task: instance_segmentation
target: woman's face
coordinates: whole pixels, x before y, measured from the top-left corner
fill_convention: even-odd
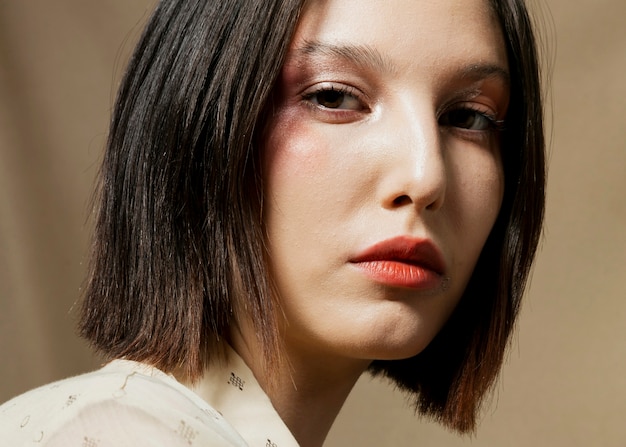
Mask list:
[[[263,151],[263,173],[265,185],[264,218],[271,271],[282,308],[282,332],[288,349],[313,359],[336,357],[362,360],[407,358],[420,352],[439,331],[460,299],[500,208],[504,189],[498,132],[507,110],[509,95],[507,58],[499,25],[485,0],[315,0],[307,4],[276,87],[273,113],[266,130]]]

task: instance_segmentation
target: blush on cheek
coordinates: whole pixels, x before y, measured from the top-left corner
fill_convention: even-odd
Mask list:
[[[274,117],[273,121],[268,128],[263,146],[263,169],[265,180],[271,183],[277,178],[293,177],[302,179],[311,178],[314,174],[318,174],[328,168],[329,160],[326,143],[321,135],[317,135],[310,124],[305,123],[303,119],[299,116],[306,112],[294,110],[292,111],[283,111]]]

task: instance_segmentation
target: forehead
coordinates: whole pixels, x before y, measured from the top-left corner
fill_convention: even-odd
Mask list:
[[[334,45],[348,45],[374,49],[377,57],[383,57],[382,64],[400,71],[414,67],[436,66],[457,63],[466,64],[469,59],[476,63],[488,63],[506,67],[507,59],[500,26],[487,0],[312,0],[307,2],[292,43],[292,49],[303,48],[313,42]]]

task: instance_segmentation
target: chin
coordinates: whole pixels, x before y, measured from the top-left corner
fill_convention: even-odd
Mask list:
[[[445,323],[446,318],[441,315],[410,313],[404,307],[403,314],[399,319],[397,314],[384,318],[379,314],[378,324],[373,324],[365,328],[361,327],[362,341],[362,346],[367,353],[370,360],[400,360],[413,357],[421,353],[434,339]]]
[[[371,345],[370,344],[366,358],[372,361],[377,360],[391,361],[389,360],[401,360],[413,357],[421,353],[428,345],[434,337],[434,335],[431,337],[422,337],[410,339],[398,340],[387,340],[383,341],[379,340]]]
[[[391,361],[392,360],[402,360],[413,357],[419,354],[426,348],[427,344],[423,345],[418,348],[394,348],[380,351],[379,355],[375,356],[371,359],[372,361],[377,360]]]

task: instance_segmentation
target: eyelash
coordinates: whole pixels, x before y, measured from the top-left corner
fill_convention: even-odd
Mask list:
[[[477,132],[494,131],[499,132],[505,129],[505,120],[498,120],[495,114],[492,114],[477,106],[472,104],[460,104],[447,109],[440,116],[438,121],[442,125],[457,128],[466,131]],[[466,112],[474,113],[476,116],[486,120],[488,128],[482,129],[473,129],[452,124],[453,123],[446,122],[446,118],[449,118],[451,114],[457,112],[461,113]]]
[[[356,88],[345,85],[326,84],[318,87],[313,91],[302,94],[302,99],[317,108],[327,111],[334,111],[334,113],[341,111],[345,113],[367,110],[361,95]],[[329,107],[320,103],[318,96],[322,94],[327,94],[329,93],[333,93],[341,98],[341,104],[336,107]],[[345,101],[351,99],[357,102],[356,103],[355,107],[345,108],[339,108]]]
[[[307,102],[310,106],[321,112],[344,116],[356,112],[363,112],[367,107],[362,99],[362,94],[353,87],[341,84],[325,84],[317,87],[314,91],[302,93],[302,99]],[[505,128],[505,121],[497,119],[495,114],[492,114],[477,106],[471,103],[460,103],[447,108],[439,117],[438,121],[440,125],[456,129],[463,132],[502,132]],[[476,118],[486,120],[486,128],[474,129],[470,129],[471,125],[467,127],[449,122],[452,113],[466,113],[468,112],[473,113]],[[335,107],[330,107],[320,103],[320,95],[329,93],[335,94],[341,102]],[[351,99],[356,102],[355,107],[341,108],[345,101]]]

